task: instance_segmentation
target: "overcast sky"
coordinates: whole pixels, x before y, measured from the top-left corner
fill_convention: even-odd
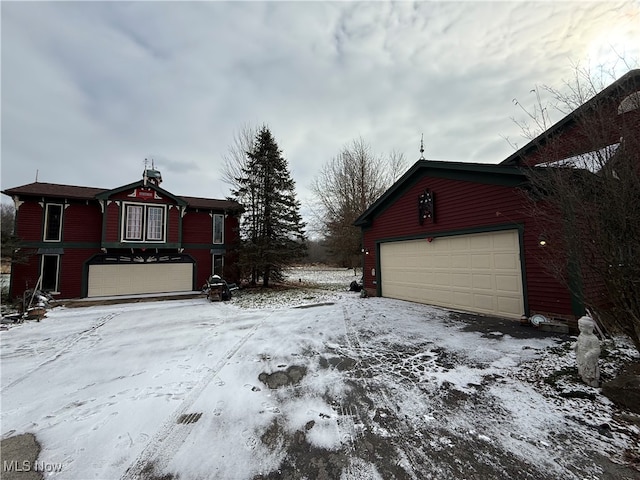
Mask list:
[[[560,87],[572,74],[572,65],[613,65],[617,53],[634,63],[640,58],[640,2],[361,2],[1,2],[2,189],[38,181],[112,189],[141,179],[144,158],[153,158],[164,176],[162,187],[177,195],[223,198],[230,193],[220,174],[223,158],[242,126],[268,124],[289,165],[307,216],[310,185],[322,164],[338,154],[345,144],[361,136],[380,157],[394,150],[404,154],[410,165],[419,158],[420,136],[424,134],[426,159],[497,163],[515,151],[503,137],[525,144],[511,117],[523,117],[512,99],[533,106],[532,87],[545,84]],[[618,62],[615,70],[621,75],[629,70]]]

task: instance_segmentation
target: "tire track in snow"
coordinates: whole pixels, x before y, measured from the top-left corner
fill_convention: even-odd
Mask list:
[[[363,428],[366,424],[366,420],[356,405],[347,404],[340,406],[339,417],[337,423],[339,437],[346,444],[347,448],[351,453],[355,453],[356,449],[356,442],[363,432]],[[342,308],[343,312],[343,321],[345,329],[345,337],[348,348],[356,359],[356,364],[355,369],[360,372],[358,380],[364,384],[364,388],[368,391],[368,382],[366,377],[362,373],[362,347],[359,336],[355,328],[345,305],[343,304]],[[362,478],[361,475],[365,474],[367,478],[375,478],[375,469],[374,465],[367,462],[363,462],[357,464],[352,461],[343,470],[342,476],[347,479],[351,479]]]
[[[142,473],[152,465],[155,473],[163,474],[164,470],[192,430],[192,425],[177,422],[180,416],[185,414],[224,367],[269,318],[276,312],[274,311],[253,327],[225,353],[212,369],[192,390],[156,433],[134,461],[121,476],[121,480],[132,480],[142,478]]]
[[[69,352],[74,345],[103,326],[109,321],[123,313],[122,311],[116,311],[99,318],[95,324],[85,330],[78,333],[73,337],[59,350],[52,356],[28,371],[7,385],[3,386],[0,390],[0,394],[25,380],[32,374],[43,367],[50,364]]]

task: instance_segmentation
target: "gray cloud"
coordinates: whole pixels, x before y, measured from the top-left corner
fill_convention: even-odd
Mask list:
[[[220,179],[219,169],[235,133],[245,124],[268,124],[288,160],[302,201],[310,200],[309,185],[323,163],[337,154],[343,145],[361,135],[380,156],[397,149],[411,161],[418,158],[420,134],[424,132],[427,158],[497,163],[513,152],[501,135],[517,139],[520,131],[509,117],[522,115],[512,101],[532,102],[529,92],[537,83],[558,86],[571,75],[572,61],[588,65],[611,61],[611,46],[632,60],[640,58],[640,16],[637,2],[489,2],[79,2],[19,3],[2,4],[2,189],[33,181],[36,169],[42,181],[112,188],[138,179],[145,158],[153,157],[164,178],[164,187],[179,195],[226,197],[229,189]]]

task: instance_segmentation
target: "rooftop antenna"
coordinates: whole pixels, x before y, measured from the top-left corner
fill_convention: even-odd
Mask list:
[[[147,176],[148,161],[146,157],[144,160],[144,164],[143,181],[143,185],[146,186],[147,184],[148,177]]]
[[[36,171],[35,182],[38,183],[38,176],[39,170],[37,169]]]
[[[424,153],[423,135],[422,133],[421,135],[421,140],[420,151],[421,155],[420,160],[425,160],[423,153]]]

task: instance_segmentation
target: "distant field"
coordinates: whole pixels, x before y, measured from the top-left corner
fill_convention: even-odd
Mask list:
[[[353,280],[359,280],[361,276],[361,269],[357,269],[358,274],[354,274],[354,269],[323,266],[299,266],[291,268],[287,273],[287,281],[293,283],[297,282],[307,285],[314,285],[326,287],[342,287],[346,289]]]

